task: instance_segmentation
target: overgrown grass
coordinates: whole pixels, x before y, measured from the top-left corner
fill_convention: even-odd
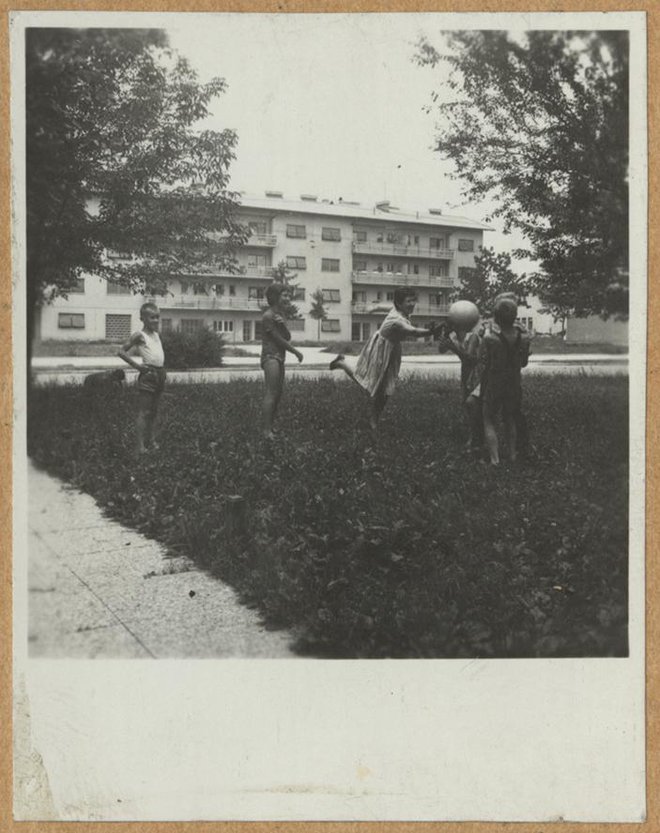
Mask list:
[[[237,588],[244,601],[258,609],[270,626],[292,628],[300,652],[329,657],[547,657],[626,655],[627,647],[627,381],[622,377],[527,377],[526,404],[535,451],[531,460],[493,470],[466,457],[456,384],[403,379],[386,410],[380,437],[374,442],[368,433],[364,398],[355,386],[330,380],[288,382],[275,444],[259,439],[261,384],[244,380],[212,386],[171,385],[162,403],[160,451],[137,463],[131,455],[134,396],[90,405],[76,388],[35,389],[29,409],[29,450],[36,462],[95,496],[108,514],[186,554]],[[225,496],[243,495],[249,509],[247,530],[229,532]]]

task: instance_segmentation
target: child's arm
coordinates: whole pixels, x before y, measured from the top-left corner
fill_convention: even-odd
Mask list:
[[[129,351],[131,350],[139,344],[143,342],[144,337],[140,331],[133,333],[118,352],[118,356],[124,361],[136,370],[141,371],[144,369],[144,365],[137,362],[129,355]]]
[[[275,329],[273,328],[269,333],[269,337],[279,346],[286,351],[295,355],[299,362],[303,361],[303,354],[298,350]]]

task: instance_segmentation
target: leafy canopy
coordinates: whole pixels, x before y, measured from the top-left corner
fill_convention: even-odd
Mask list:
[[[511,268],[511,255],[505,252],[497,254],[492,247],[484,247],[475,258],[475,264],[474,268],[466,267],[459,269],[460,288],[455,297],[472,301],[479,309],[482,315],[492,312],[494,302],[497,296],[505,292],[513,292],[517,297],[519,304],[526,306],[526,302],[529,291],[529,283],[526,275],[517,275]]]
[[[301,317],[298,306],[292,300],[300,288],[299,284],[294,282],[297,274],[290,271],[287,266],[286,261],[282,260],[273,269],[273,281],[283,285],[287,288],[288,292],[282,295],[280,301],[280,306],[284,312],[285,318],[290,320],[297,319]]]
[[[493,201],[496,206],[490,217],[502,219],[505,231],[520,230],[529,242],[529,248],[516,254],[539,261],[540,271],[535,277],[535,290],[552,311],[562,313],[569,309],[576,314],[626,314],[628,301],[628,37],[626,32],[532,31],[522,34],[499,31],[459,31],[448,34],[442,53],[423,38],[415,58],[420,64],[434,67],[442,63],[449,66],[448,95],[435,93],[433,99],[438,117],[436,150],[455,165],[455,177],[464,183],[463,196],[469,201]]]
[[[27,277],[30,306],[42,302],[45,293],[66,295],[82,273],[94,274],[144,292],[164,293],[170,275],[234,268],[233,250],[246,239],[246,230],[232,218],[237,196],[227,190],[237,136],[232,130],[194,129],[208,115],[210,102],[226,89],[221,78],[202,84],[189,64],[169,47],[165,34],[160,30],[84,29],[32,29],[26,30]],[[107,258],[107,251],[121,252],[121,259]]]

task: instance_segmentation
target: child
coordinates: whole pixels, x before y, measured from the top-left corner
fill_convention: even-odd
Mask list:
[[[447,349],[457,355],[461,363],[461,384],[462,400],[467,416],[470,435],[468,442],[468,449],[472,451],[480,449],[483,445],[483,421],[480,394],[480,368],[478,360],[481,341],[481,322],[477,323],[470,331],[457,327],[439,340],[439,351],[444,353]]]
[[[283,284],[271,284],[266,291],[266,299],[269,305],[262,317],[262,340],[261,363],[265,379],[265,392],[263,404],[263,427],[264,435],[268,440],[274,437],[273,426],[283,389],[285,356],[288,351],[297,357],[299,362],[303,362],[303,356],[290,342],[290,333],[285,323],[285,318],[280,304],[283,293],[288,290]]]
[[[493,315],[496,326],[486,332],[481,343],[479,361],[482,368],[481,386],[484,432],[491,464],[499,465],[499,448],[495,420],[501,411],[503,417],[511,459],[515,461],[517,454],[517,430],[518,416],[521,412],[522,391],[521,386],[521,368],[527,366],[529,351],[529,337],[516,327],[517,305],[512,298],[501,298],[495,303]]]
[[[375,431],[388,398],[393,392],[400,370],[402,350],[401,343],[405,338],[419,338],[433,335],[434,329],[418,328],[412,325],[409,319],[414,309],[417,299],[416,293],[407,287],[397,287],[394,292],[394,305],[377,331],[373,334],[360,353],[355,372],[346,364],[344,356],[340,354],[330,364],[330,370],[341,369],[352,379],[368,392],[370,399],[370,427]]]
[[[138,371],[138,411],[136,421],[136,446],[138,454],[142,454],[148,449],[154,447],[154,428],[159,401],[163,390],[166,377],[164,366],[164,354],[158,330],[160,315],[158,307],[152,302],[147,302],[140,307],[140,318],[143,323],[143,329],[132,334],[119,352],[118,356]],[[141,364],[137,362],[128,354],[132,351],[136,351],[142,360]]]

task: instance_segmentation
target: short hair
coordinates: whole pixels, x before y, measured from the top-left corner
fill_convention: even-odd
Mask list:
[[[269,306],[272,306],[278,303],[282,294],[287,288],[285,285],[278,283],[273,283],[267,287],[265,294]]]
[[[399,309],[407,297],[412,296],[417,298],[417,292],[411,287],[402,287],[400,286],[395,288],[393,296],[393,301],[396,308]]]
[[[513,325],[517,317],[518,309],[516,302],[510,298],[500,298],[495,304],[493,312],[493,316],[495,321],[499,326],[508,327]]]
[[[152,301],[149,301],[142,304],[140,308],[140,318],[142,319],[145,313],[149,310],[159,313],[159,309],[156,303]]]

